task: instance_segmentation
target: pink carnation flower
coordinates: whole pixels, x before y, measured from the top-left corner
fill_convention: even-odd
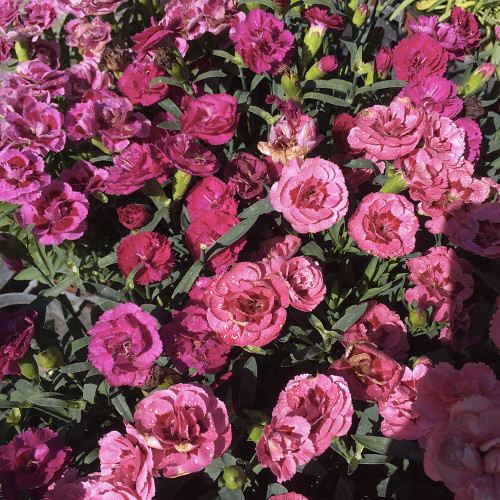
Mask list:
[[[358,150],[366,151],[380,160],[392,160],[410,153],[416,148],[422,137],[426,121],[423,109],[413,107],[409,98],[395,98],[388,107],[380,105],[376,105],[361,111],[357,116],[357,126],[351,129],[348,137],[348,141],[351,147]]]
[[[271,496],[268,500],[308,500],[307,498],[302,495],[293,492],[289,492],[284,494]]]
[[[302,465],[310,461],[315,455],[315,449],[310,437],[311,431],[311,427],[306,418],[298,416],[285,416],[281,418],[273,416],[271,423],[266,425],[264,428],[262,436],[257,444],[256,451],[259,462],[264,468],[269,467],[271,471],[275,474],[279,483],[291,479],[295,474],[298,465]]]
[[[374,402],[387,401],[392,393],[400,382],[404,373],[404,368],[389,355],[378,349],[371,343],[359,341],[350,345],[341,359],[333,362],[328,371],[328,375],[335,375],[344,378],[348,385],[353,398],[363,401]]]
[[[87,198],[82,194],[72,190],[69,184],[59,181],[53,181],[41,190],[40,196],[30,203],[24,204],[15,214],[15,219],[18,224],[26,228],[31,224],[35,224],[31,233],[44,245],[59,244],[65,240],[74,240],[80,238],[88,227],[85,221],[89,205]]]
[[[302,311],[313,311],[322,301],[326,292],[326,287],[324,284],[322,271],[320,266],[317,262],[306,256],[298,256],[288,260],[282,257],[276,257],[263,261],[270,273],[276,273],[285,279],[289,286],[290,305],[295,308]]]
[[[451,409],[454,404],[470,396],[477,395],[487,398],[499,408],[500,402],[500,384],[491,368],[482,363],[466,363],[461,370],[457,370],[448,363],[439,363],[428,371],[424,377],[417,384],[417,396],[414,407],[424,421],[437,428],[445,428],[449,418]]]
[[[99,441],[99,457],[101,465],[101,476],[100,480],[118,486],[125,486],[133,490],[137,497],[146,500],[153,500],[155,492],[155,488],[152,451],[147,445],[143,436],[132,426],[124,420],[126,431],[125,436],[116,431],[112,431],[103,436]]]
[[[345,331],[344,336],[346,346],[355,342],[360,341],[368,342],[373,344],[379,349],[394,357],[397,361],[406,357],[409,347],[406,327],[398,315],[383,304],[377,304],[374,300],[369,302],[366,309],[361,318]]]
[[[106,378],[111,386],[127,385],[132,386],[141,386],[149,379],[154,362],[162,354],[162,344],[158,332],[158,327],[155,319],[136,305],[131,303],[124,303],[104,312],[88,332],[91,338],[88,349],[89,350],[88,359]]]
[[[284,29],[284,23],[271,14],[266,12],[259,8],[254,8],[249,12],[244,20],[240,20],[230,31],[229,38],[236,44],[235,51],[242,56],[243,61],[254,73],[261,74],[265,72],[275,75],[281,66],[288,63],[294,50],[295,38],[291,32]]]
[[[443,481],[450,490],[455,493],[455,498],[464,500],[481,499],[492,499],[500,497],[500,465],[499,461],[500,449],[498,442],[498,423],[500,416],[500,409],[487,397],[474,395],[454,404],[450,410],[450,419],[445,428],[433,428],[427,437],[424,459],[424,469],[427,476],[436,481]]]
[[[159,390],[140,401],[134,415],[137,430],[144,435],[148,446],[152,449],[154,468],[163,470],[164,477],[174,477],[199,471],[205,468],[215,459],[221,456],[231,443],[232,434],[225,405],[215,397],[211,389],[197,384],[177,384],[166,390]]]
[[[290,161],[280,178],[272,187],[270,193],[270,200],[275,210],[282,213],[285,219],[289,221],[294,229],[300,233],[317,232],[329,228],[346,214],[348,206],[348,194],[343,175],[336,164],[320,158],[311,158],[304,161],[297,159]]]
[[[51,482],[58,480],[68,467],[71,460],[71,449],[59,438],[57,434],[45,426],[45,428],[29,429],[16,435],[9,444],[0,447],[0,482],[2,486],[2,495],[5,500],[12,500],[21,498],[21,491],[26,488],[35,499],[41,497]]]
[[[106,22],[102,22],[99,17],[95,17],[89,22],[85,18],[80,20],[76,19],[68,22],[64,27],[68,34],[66,38],[66,43],[68,46],[77,47],[79,53],[84,59],[89,58],[99,62],[105,47],[107,43],[111,41],[111,26]]]
[[[88,15],[94,16],[110,14],[122,3],[127,0],[87,0],[83,2],[80,0],[56,0],[59,8],[65,12],[72,14],[77,18],[81,18]]]
[[[26,42],[27,40],[36,41],[44,31],[51,27],[57,18],[57,12],[52,0],[33,0],[24,6],[24,12],[19,17],[12,22],[13,30],[11,34],[12,39],[16,41]]]
[[[60,180],[69,184],[73,190],[88,195],[101,189],[103,186],[108,176],[108,172],[104,169],[98,168],[87,161],[80,161],[75,163],[71,169],[61,171]]]
[[[470,273],[471,267],[465,259],[459,259],[453,249],[444,247],[435,247],[430,249],[422,256],[407,260],[410,281],[417,286],[406,290],[405,297],[410,304],[415,300],[420,308],[425,310],[432,306],[434,307],[433,320],[448,322],[463,308],[463,302],[472,295],[474,280]]]
[[[17,360],[23,357],[26,353],[34,336],[35,330],[34,321],[37,315],[35,311],[24,307],[13,313],[0,313],[0,382],[5,375],[11,374],[20,375],[21,373]]]
[[[181,132],[205,141],[212,145],[220,145],[229,141],[233,136],[237,127],[239,119],[239,113],[237,113],[237,102],[235,98],[227,94],[206,94],[198,98],[191,100],[183,114],[179,118],[181,125]]]
[[[270,259],[274,257],[282,257],[286,259],[290,259],[296,255],[302,244],[302,240],[297,236],[289,234],[284,237],[282,236],[277,236],[265,241],[260,244],[259,250],[252,255],[253,260],[259,260],[265,258]]]
[[[65,88],[65,95],[71,103],[78,103],[82,99],[84,95],[88,95],[89,91],[103,91],[109,89],[113,83],[113,77],[109,72],[100,70],[96,61],[88,59],[71,66],[66,71],[68,78]],[[110,96],[115,94],[110,93]]]
[[[443,76],[447,68],[448,54],[443,48],[442,45],[426,34],[415,34],[407,38],[403,38],[393,50],[393,62],[396,75],[396,79],[410,82],[419,81],[423,81],[432,76]]]
[[[7,27],[19,14],[20,10],[21,0],[2,0],[2,10],[0,13],[0,27]]]
[[[140,264],[143,266],[135,273],[134,282],[138,284],[143,285],[164,280],[170,275],[174,264],[174,257],[172,252],[170,243],[165,236],[156,232],[149,232],[145,231],[137,234],[132,234],[124,238],[120,243],[117,249],[117,264],[124,276],[128,277],[132,270]]]
[[[281,330],[286,320],[286,308],[289,304],[289,297],[288,284],[280,276],[273,274],[268,275],[264,265],[257,263],[242,262],[237,264],[225,275],[215,277],[206,289],[204,296],[208,309],[207,316],[208,324],[218,335],[221,341],[231,346],[237,345],[242,347],[247,345],[262,346],[267,344],[276,338]]]
[[[470,118],[460,118],[455,120],[455,124],[465,133],[465,148],[464,155],[466,160],[474,164],[477,160],[479,158],[482,139],[482,133],[478,124]]]
[[[76,144],[81,144],[96,135],[99,129],[99,125],[96,119],[94,105],[92,101],[79,103],[69,109],[65,118],[65,128],[68,138]]]
[[[361,250],[381,258],[388,258],[402,256],[411,252],[415,246],[415,237],[418,227],[418,220],[414,213],[414,207],[406,198],[400,195],[389,193],[371,193],[363,199],[348,223],[348,233],[355,241]]]
[[[317,33],[319,37],[323,37],[329,29],[337,31],[341,31],[344,29],[342,16],[339,14],[330,14],[328,6],[313,6],[305,11],[302,16],[312,23],[311,24],[310,30]]]
[[[345,382],[341,377],[319,374],[314,377],[308,374],[302,374],[289,381],[285,388],[280,394],[276,405],[271,415],[282,421],[285,417],[303,417],[311,425],[309,437],[314,447],[314,456],[319,456],[330,446],[332,439],[336,436],[341,436],[346,434],[351,426],[353,411],[350,392]]]
[[[186,205],[189,216],[193,220],[201,216],[217,211],[221,211],[236,217],[238,204],[234,196],[234,188],[226,184],[221,180],[215,177],[210,176],[196,183],[191,189],[186,199]]]
[[[200,259],[201,254],[201,245],[205,245],[205,249],[208,249],[217,239],[223,235],[230,229],[240,222],[238,218],[220,211],[212,211],[209,219],[204,214],[193,220],[187,229],[185,235],[187,246],[194,260]],[[208,260],[207,267],[217,273],[226,271],[237,259],[238,255],[246,244],[246,237],[244,235],[230,245],[224,248]]]
[[[50,183],[50,174],[44,172],[44,163],[41,157],[33,153],[31,149],[26,148],[21,151],[14,149],[6,149],[0,152],[0,200],[15,204],[29,203],[38,197],[42,188]]]

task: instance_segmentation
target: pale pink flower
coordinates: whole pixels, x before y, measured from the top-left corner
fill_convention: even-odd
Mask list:
[[[372,343],[379,349],[389,354],[397,360],[400,360],[406,357],[409,346],[407,338],[407,330],[405,325],[397,314],[383,304],[377,304],[375,300],[368,302],[366,310],[360,318],[350,327],[343,334],[345,340],[344,345],[348,346],[354,342],[361,341]]]
[[[119,5],[127,0],[87,0],[83,3],[82,0],[56,0],[59,8],[65,12],[75,15],[75,17],[80,18],[89,15],[94,16],[111,14]]]
[[[418,227],[418,220],[414,213],[414,207],[406,198],[400,195],[389,193],[371,193],[363,199],[348,223],[348,233],[355,241],[361,250],[381,258],[387,258],[405,255],[413,251],[415,244],[415,237]]]
[[[482,139],[482,133],[478,124],[473,120],[469,118],[460,118],[455,120],[455,124],[464,132],[465,146],[464,156],[466,160],[474,164],[477,160],[479,158]]]
[[[102,22],[99,17],[94,17],[90,22],[86,19],[75,19],[68,22],[64,27],[68,34],[66,38],[66,42],[68,46],[77,47],[79,54],[85,59],[92,59],[99,63],[105,47],[107,43],[111,41],[111,26],[106,22]]]
[[[237,264],[228,272],[224,275],[216,276],[206,288],[204,296],[208,309],[207,316],[208,324],[218,335],[221,341],[231,346],[237,345],[242,347],[247,345],[262,346],[270,342],[276,338],[284,325],[286,318],[286,308],[289,304],[289,295],[288,284],[280,276],[273,274],[268,275],[264,265],[260,263],[241,262]]]
[[[270,193],[270,200],[275,210],[282,213],[296,231],[301,233],[316,232],[327,229],[337,222],[346,214],[348,207],[348,195],[344,179],[339,167],[335,163],[319,158],[311,158],[304,161],[299,159],[293,159],[282,173],[279,180],[272,187]]]
[[[104,312],[87,333],[91,336],[88,359],[106,378],[109,384],[113,386],[119,386],[123,385],[138,386],[142,385],[149,379],[154,362],[160,355],[162,351],[162,345],[158,332],[158,327],[155,319],[136,305],[132,303],[124,303]]]
[[[195,384],[176,384],[165,390],[159,390],[140,401],[134,414],[134,419],[137,430],[145,436],[146,442],[152,450],[154,467],[163,470],[164,477],[174,477],[199,471],[206,467],[215,459],[221,456],[231,443],[232,434],[225,405],[215,397],[211,388]]]

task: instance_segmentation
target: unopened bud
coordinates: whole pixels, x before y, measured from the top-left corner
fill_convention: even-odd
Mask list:
[[[416,328],[424,326],[427,322],[428,318],[428,312],[419,308],[414,308],[416,309],[412,309],[409,313],[409,320],[412,326],[416,327]]]
[[[21,419],[21,410],[18,408],[12,408],[6,415],[6,420],[9,424],[13,425],[17,425],[20,423]]]
[[[22,375],[30,380],[35,379],[39,377],[38,367],[31,352],[27,352],[22,358],[17,360],[20,370]]]
[[[403,175],[400,171],[396,171],[381,188],[379,192],[386,193],[393,193],[397,194],[404,190],[407,186],[406,182]]]
[[[457,92],[459,95],[466,96],[468,95],[488,81],[494,74],[496,68],[494,64],[490,63],[485,63],[475,69],[463,86],[458,86]]]
[[[55,347],[51,347],[43,351],[38,354],[38,362],[42,367],[50,369],[58,368],[64,364],[64,358],[63,354],[59,348]]]
[[[321,46],[324,36],[325,35],[316,30],[309,28],[304,37],[304,40],[302,52],[302,60],[301,62],[304,67],[310,62]]]
[[[367,18],[368,14],[368,6],[365,4],[361,4],[363,5],[358,6],[355,11],[352,20],[353,24],[358,28],[359,28],[363,25]]]
[[[286,95],[291,98],[300,97],[301,93],[301,89],[300,80],[296,73],[289,68],[285,68],[283,72],[281,80],[281,84],[283,88]]]
[[[181,199],[185,193],[188,187],[191,180],[191,175],[184,172],[178,169],[174,175],[173,194],[173,199],[176,201]]]
[[[25,245],[16,237],[10,234],[11,233],[0,233],[0,255],[12,259],[27,259],[29,255]]]
[[[333,71],[338,67],[338,62],[334,55],[329,55],[322,58],[311,67],[307,72],[305,76],[305,80],[315,80],[323,77],[324,75]]]
[[[234,465],[226,467],[223,473],[223,480],[224,484],[228,489],[233,490],[240,489],[245,485],[246,481],[246,475],[244,471],[241,467]]]

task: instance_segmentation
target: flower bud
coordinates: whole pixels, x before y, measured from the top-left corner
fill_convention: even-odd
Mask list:
[[[12,259],[27,259],[29,255],[25,245],[16,237],[8,233],[0,233],[0,256]]]
[[[403,175],[400,171],[396,171],[381,188],[379,192],[386,193],[393,193],[397,194],[404,190],[407,186],[406,182]]]
[[[305,80],[315,80],[323,77],[324,75],[333,71],[338,67],[338,62],[334,55],[329,55],[322,58],[311,67],[307,72],[305,76]]]
[[[38,367],[31,352],[28,352],[21,358],[17,360],[21,373],[25,377],[31,380],[35,379],[39,377]]]
[[[391,48],[384,46],[379,51],[375,57],[373,65],[373,69],[377,74],[380,79],[386,76],[392,68],[393,64],[393,52]]]
[[[191,180],[191,175],[179,170],[178,169],[174,175],[173,194],[173,200],[177,201],[181,199],[185,193],[188,187]]]
[[[21,410],[18,408],[13,408],[7,413],[6,414],[6,422],[12,425],[18,425],[21,421]]]
[[[291,1],[292,0],[274,0],[274,5],[279,14],[283,15],[287,13],[290,7]]]
[[[428,318],[428,312],[419,308],[414,308],[416,309],[412,309],[409,313],[409,320],[412,326],[413,326],[417,328],[426,325]]]
[[[286,67],[283,71],[281,80],[281,84],[283,88],[286,95],[291,98],[300,97],[301,93],[301,89],[300,80],[296,73],[290,68]]]
[[[59,348],[55,347],[51,347],[43,351],[38,354],[38,361],[39,365],[45,368],[52,369],[60,367],[64,364],[64,358],[63,354]]]
[[[353,16],[352,21],[354,25],[358,28],[359,28],[363,25],[367,18],[368,14],[368,6],[365,4],[363,4],[356,8],[356,9]]]
[[[234,465],[225,468],[223,475],[223,481],[226,487],[231,490],[241,489],[245,484],[246,480],[246,475],[244,471],[241,467]]]
[[[463,86],[458,86],[457,92],[459,95],[466,96],[468,95],[488,81],[493,75],[496,69],[494,64],[490,63],[485,63],[475,69]]]
[[[302,52],[302,60],[301,62],[303,66],[306,66],[312,59],[321,46],[324,36],[316,30],[309,28],[304,37],[304,42]]]
[[[256,444],[258,443],[263,433],[264,427],[263,425],[255,425],[250,428],[249,435],[247,441],[250,441],[255,443]]]

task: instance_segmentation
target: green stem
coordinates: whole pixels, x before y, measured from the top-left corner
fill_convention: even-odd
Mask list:
[[[19,62],[25,61],[29,61],[28,46],[25,42],[16,42],[14,46],[16,54],[17,57]]]
[[[388,21],[392,21],[396,19],[396,18],[403,10],[414,2],[414,0],[404,0],[394,11],[391,15]]]

